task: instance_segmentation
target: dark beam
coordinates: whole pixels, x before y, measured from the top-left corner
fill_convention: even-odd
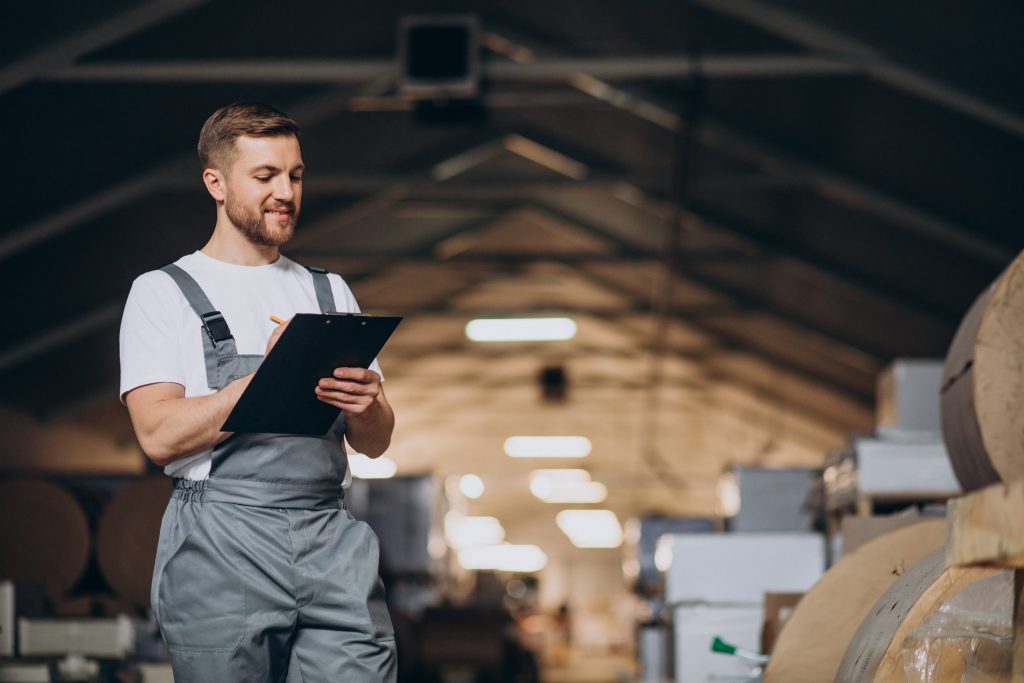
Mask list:
[[[837,342],[878,358],[884,358],[886,354],[885,350],[866,347],[863,342],[852,340],[845,336],[843,331],[823,329],[818,322],[795,308],[783,309],[765,297],[735,287],[719,279],[695,272],[692,268],[677,275],[725,295],[743,308],[762,311],[786,321],[797,328],[801,327],[817,335],[833,339]],[[554,216],[603,239],[621,243],[621,238],[602,227],[556,208],[542,202],[534,202],[535,205]]]
[[[768,237],[766,229],[757,228],[742,220],[731,216],[703,201],[689,203],[683,211],[693,218],[695,227],[749,244],[748,258],[765,260],[788,260],[803,266],[817,278],[857,290],[865,296],[880,299],[919,315],[925,316],[940,324],[946,324],[962,312],[960,308],[936,303],[855,269],[820,251],[813,251],[781,235]],[[412,192],[408,201],[460,202],[464,205],[487,207],[494,200],[510,201],[519,200],[550,207],[551,193],[564,189],[583,188],[588,186],[570,181],[562,184],[535,183],[511,184],[494,187],[477,184],[467,184],[457,188],[448,188],[445,183]],[[609,194],[619,197],[617,190],[625,188],[644,197],[645,208],[653,212],[664,220],[668,220],[670,214],[666,202],[647,189],[652,184],[638,185],[624,181],[608,184]],[[690,258],[684,253],[679,256],[685,261]],[[699,266],[700,257],[694,257]]]
[[[699,142],[745,162],[751,163],[772,175],[789,177],[807,185],[830,201],[840,204],[849,204],[893,222],[897,226],[968,254],[980,260],[1004,267],[1015,255],[1012,250],[979,236],[969,227],[929,213],[910,203],[882,192],[847,176],[816,165],[743,132],[717,121],[705,119],[696,131]],[[591,74],[581,72],[568,84],[596,99],[667,130],[675,132],[683,128],[683,120],[674,109],[652,98],[647,94],[616,86]],[[502,29],[490,33],[510,47],[514,59],[532,60],[534,54],[549,57],[562,56],[558,49]],[[721,0],[742,5],[747,0]],[[711,4],[720,0],[702,0]]]
[[[70,67],[78,58],[119,41],[203,3],[208,0],[154,0],[137,6],[49,46],[0,69],[0,93],[6,92],[36,78],[46,78],[58,71]],[[11,30],[16,30],[16,23],[11,23]]]
[[[939,79],[932,78],[902,65],[895,63],[874,47],[862,43],[800,15],[778,8],[776,4],[753,0],[695,0],[709,9],[735,18],[796,43],[808,49],[850,60],[860,66],[866,75],[891,87],[973,119],[1001,129],[1019,138],[1024,138],[1024,118],[1015,113],[962,91]]]
[[[703,322],[695,320],[691,324],[702,332],[719,340],[726,347],[736,348],[755,354],[772,363],[798,373],[810,381],[817,383],[833,384],[836,378],[828,379],[805,367],[794,364],[792,360],[783,358],[777,354],[753,344],[748,340],[727,331],[714,328]],[[795,328],[800,329],[800,325],[794,325],[789,315],[743,292],[734,292],[718,283],[702,278],[691,278],[689,272],[683,276],[723,294],[741,308],[760,310],[780,318]],[[621,241],[619,237],[591,223],[563,213],[556,209],[552,209],[555,215],[575,226],[603,238],[616,242]],[[588,271],[577,269],[581,275],[620,292],[620,287]],[[867,401],[872,399],[874,395],[866,394],[862,388],[845,385],[846,390],[860,399]],[[845,346],[856,348],[855,344],[850,344],[817,330],[811,329],[812,333],[818,336],[828,337]]]
[[[527,63],[484,61],[481,76],[491,83],[522,83],[539,84],[562,83],[581,73],[612,81],[645,80],[677,80],[699,75],[712,78],[749,78],[845,75],[857,73],[858,67],[850,61],[823,56],[809,56],[788,54],[732,55],[709,55],[696,60],[687,55],[622,55],[611,57],[548,58]],[[227,60],[191,59],[173,61],[93,62],[75,65],[42,74],[48,80],[62,82],[170,83],[237,83],[246,82],[300,84],[360,84],[379,78],[398,77],[396,60],[340,60],[336,59],[302,60]]]

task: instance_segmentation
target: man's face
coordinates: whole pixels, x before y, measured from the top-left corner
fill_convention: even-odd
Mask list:
[[[300,212],[303,165],[298,139],[291,135],[259,138],[243,136],[235,140],[236,152],[226,177],[225,207],[228,218],[252,243],[264,246],[280,246],[291,238]]]

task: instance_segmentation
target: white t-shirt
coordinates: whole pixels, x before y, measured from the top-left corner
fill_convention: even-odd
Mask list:
[[[124,309],[120,330],[121,400],[133,389],[149,384],[167,382],[183,385],[186,398],[215,393],[208,386],[200,320],[172,278],[162,271],[151,271],[140,276],[134,281]],[[320,313],[310,271],[283,256],[270,265],[244,266],[223,262],[197,251],[176,261],[201,287],[215,309],[222,313],[230,328],[239,354],[264,354],[269,337],[277,326],[268,316],[272,315],[287,320],[295,313]],[[203,480],[209,476],[212,450],[173,462],[164,469],[168,475]],[[328,275],[338,312],[360,312],[359,307],[349,287],[337,274]],[[375,359],[370,369],[381,372]]]

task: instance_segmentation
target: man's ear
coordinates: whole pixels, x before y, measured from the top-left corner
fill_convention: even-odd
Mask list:
[[[224,176],[221,171],[211,168],[206,168],[203,173],[203,181],[210,195],[217,201],[225,201],[226,195],[226,185]]]

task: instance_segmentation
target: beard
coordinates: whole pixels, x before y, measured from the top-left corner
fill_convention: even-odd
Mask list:
[[[254,244],[270,247],[280,247],[292,238],[298,217],[298,207],[293,203],[262,205],[257,209],[235,202],[230,197],[226,200],[225,207],[226,213],[231,222]],[[276,227],[268,227],[266,209],[288,209],[292,212],[286,222],[278,221],[272,217],[268,220]]]

